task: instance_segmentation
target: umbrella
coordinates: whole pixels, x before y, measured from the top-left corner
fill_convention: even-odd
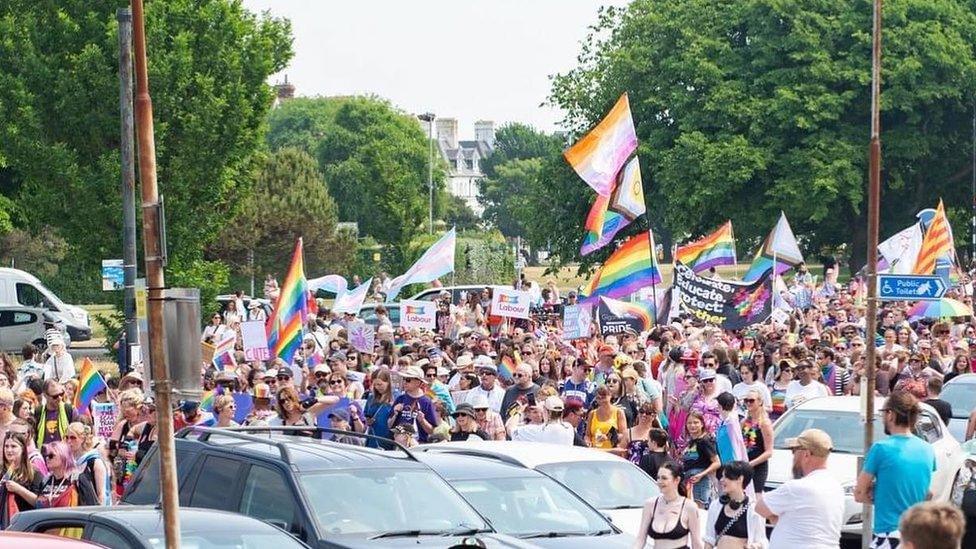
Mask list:
[[[973,315],[972,308],[957,300],[949,298],[943,298],[936,301],[920,301],[910,308],[907,315],[911,317],[942,318],[968,316]]]

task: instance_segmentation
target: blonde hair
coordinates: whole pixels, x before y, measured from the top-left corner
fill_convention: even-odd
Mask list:
[[[81,422],[73,422],[67,427],[67,432],[79,436],[82,444],[82,450],[86,452],[94,447],[94,435],[91,427]]]
[[[119,407],[127,405],[139,408],[144,400],[144,395],[141,389],[137,388],[132,388],[124,391],[119,395]]]
[[[226,407],[231,404],[234,404],[234,400],[232,396],[227,394],[224,394],[217,396],[214,402],[213,409],[214,413],[218,414]]]
[[[899,527],[903,543],[910,542],[916,549],[937,549],[943,547],[959,547],[966,527],[965,517],[959,509],[948,503],[927,501],[915,505],[907,510],[901,517]]]

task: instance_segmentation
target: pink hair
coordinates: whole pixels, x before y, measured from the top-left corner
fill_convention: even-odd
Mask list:
[[[53,454],[59,458],[63,464],[64,472],[65,476],[73,474],[77,468],[75,459],[67,443],[63,441],[57,441],[45,444],[42,446],[42,456],[49,453]]]

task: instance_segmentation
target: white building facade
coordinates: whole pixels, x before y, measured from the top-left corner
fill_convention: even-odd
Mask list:
[[[434,121],[434,130],[438,150],[448,166],[447,190],[453,195],[461,198],[479,217],[483,213],[483,208],[478,201],[479,194],[478,181],[485,176],[481,168],[481,161],[489,156],[493,151],[495,139],[494,125],[492,121],[477,121],[474,126],[475,132],[475,140],[459,140],[458,121],[453,118],[439,118]],[[422,129],[428,133],[427,122],[421,121]]]

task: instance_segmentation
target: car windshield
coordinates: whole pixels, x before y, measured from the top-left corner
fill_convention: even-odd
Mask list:
[[[566,486],[582,499],[595,508],[603,510],[611,509],[636,508],[642,507],[647,500],[659,494],[659,488],[652,479],[632,463],[623,460],[619,461],[596,461],[551,463],[538,466],[537,469],[552,477]]]
[[[181,532],[180,539],[182,549],[263,549],[271,546],[277,549],[300,549],[307,547],[285,532],[254,532],[236,533],[216,531],[218,532]],[[166,547],[165,538],[162,536],[146,538],[153,548],[162,549]]]
[[[815,428],[823,430],[830,436],[833,443],[835,453],[863,454],[864,442],[863,422],[858,412],[853,412],[807,409],[793,411],[785,415],[774,426],[775,449],[786,449],[785,444],[786,439],[799,436],[806,429]],[[885,438],[884,429],[880,417],[876,416],[874,422],[874,441]]]
[[[299,476],[300,482],[321,535],[325,537],[343,536],[370,537],[392,532],[411,531],[434,534],[471,529],[480,530],[489,528],[482,518],[442,479],[431,471],[422,469],[412,470],[379,468],[375,469],[347,470],[310,473]]]
[[[940,397],[943,400],[949,403],[952,408],[952,414],[954,418],[968,418],[971,410],[976,409],[976,383],[950,383],[945,385]]]
[[[506,478],[462,480],[452,482],[453,486],[483,515],[487,518],[498,532],[516,536],[523,536],[544,533],[591,535],[611,532],[610,526],[604,517],[583,503],[567,489],[547,477],[540,476],[533,478]]]

